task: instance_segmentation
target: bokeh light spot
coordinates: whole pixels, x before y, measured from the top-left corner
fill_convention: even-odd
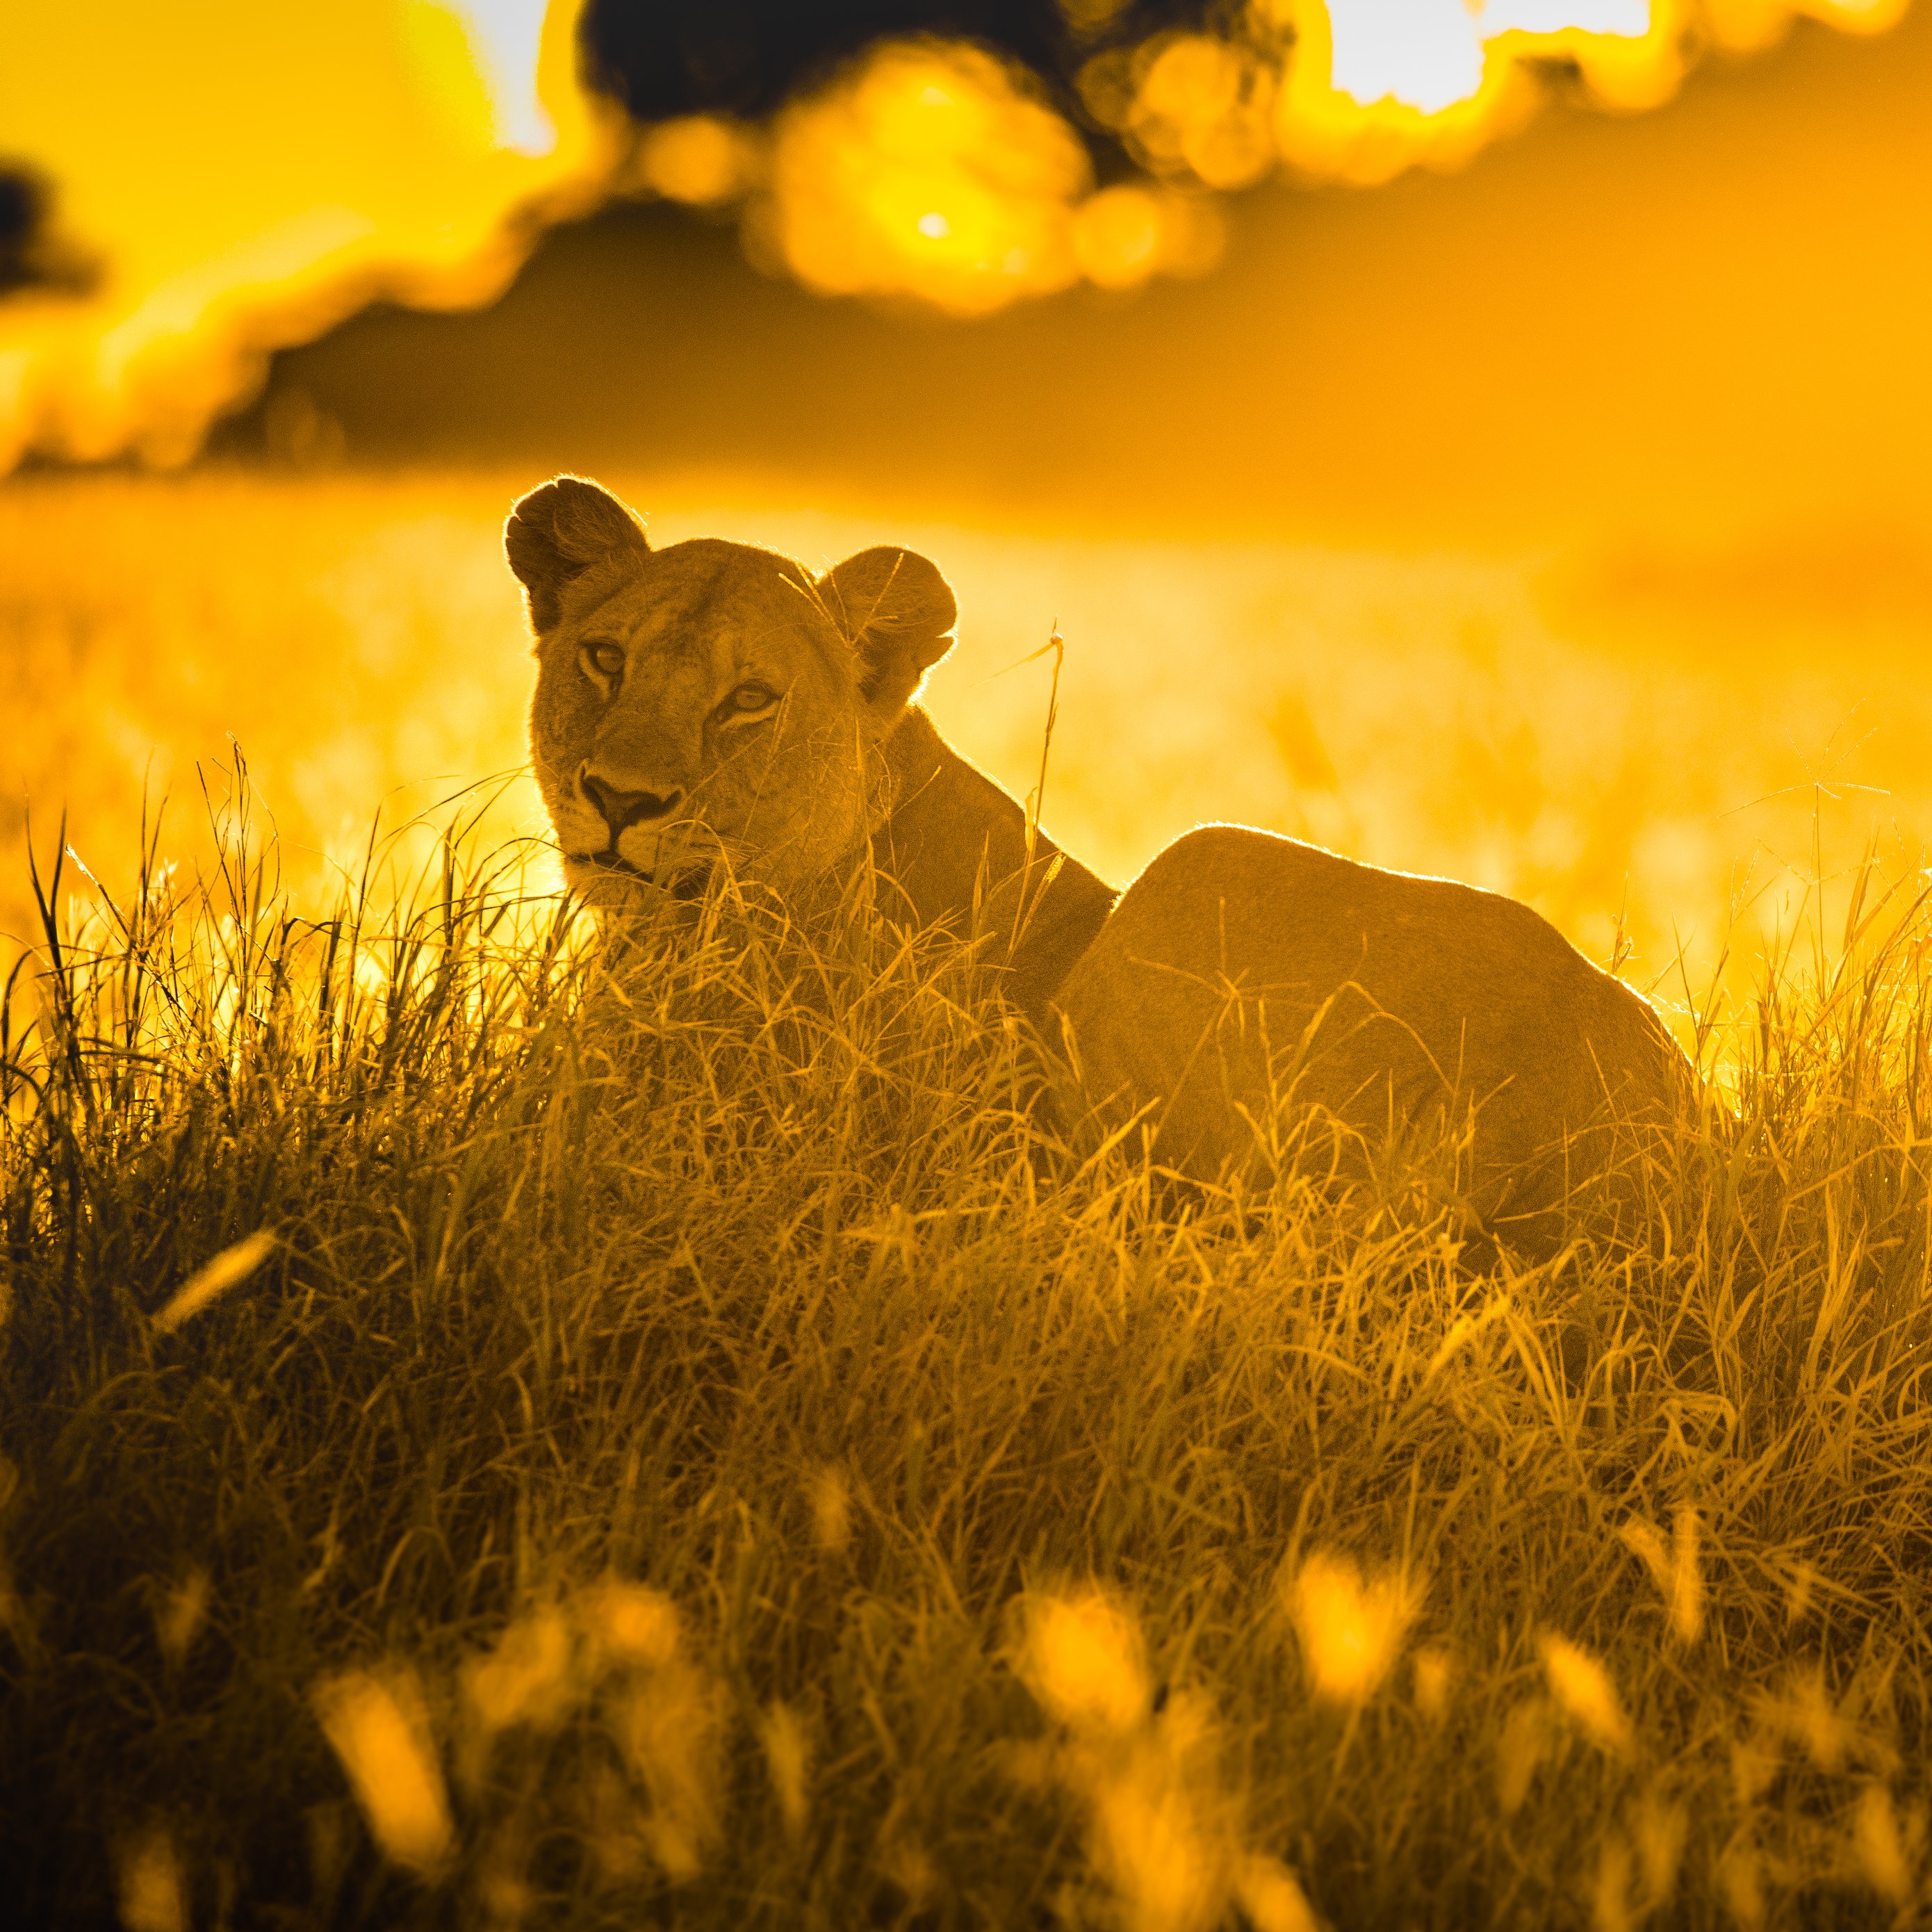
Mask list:
[[[883,44],[780,116],[775,130],[770,198],[760,214],[784,262],[808,285],[829,292],[914,296],[958,315],[988,314],[1021,296],[1052,292],[1076,278],[1070,236],[1072,207],[1089,185],[1088,158],[1070,127],[1036,96],[1024,71],[974,47],[922,40]]]
[[[744,130],[717,116],[698,115],[676,118],[649,129],[640,141],[635,167],[637,184],[646,192],[694,206],[710,206],[729,201],[744,193],[754,178],[758,166],[757,145]]]

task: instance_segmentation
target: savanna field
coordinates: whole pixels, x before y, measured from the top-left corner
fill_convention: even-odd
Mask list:
[[[1519,894],[1659,1001],[1714,1096],[1650,1174],[1648,1226],[1532,1265],[1484,1250],[1454,1207],[1456,1148],[1409,1150],[1343,1187],[1313,1163],[1190,1191],[1120,1138],[1034,1103],[1052,1070],[956,945],[850,916],[812,940],[730,890],[612,947],[560,896],[520,742],[531,664],[497,532],[524,476],[31,478],[0,492],[0,928],[8,931],[0,1195],[0,1886],[37,1923],[110,1925],[1219,1928],[1915,1924],[1931,1910],[1932,917],[1922,841],[1932,814],[1918,554],[1851,537],[1694,554],[1396,555],[900,524],[862,506],[804,512],[717,479],[610,476],[666,541],[703,532],[771,542],[818,565],[885,539],[931,554],[959,592],[962,642],[928,691],[941,729],[1018,794],[1038,781],[1046,635],[1068,640],[1042,814],[1053,833],[1117,882],[1197,819],[1234,818]]]

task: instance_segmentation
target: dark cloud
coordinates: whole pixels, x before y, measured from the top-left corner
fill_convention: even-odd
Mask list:
[[[1054,0],[841,0],[824,5],[804,0],[591,0],[583,26],[589,71],[597,84],[646,122],[705,111],[760,118],[848,58],[879,40],[923,34],[970,40],[997,49],[1030,68],[1058,101],[1072,104],[1072,78],[1081,63],[1102,46],[1139,40],[1164,28],[1197,27],[1228,11],[1236,0],[1129,0],[1114,8],[1096,0],[1064,8]]]
[[[51,186],[38,172],[22,164],[0,161],[0,298],[28,288],[81,296],[95,285],[98,269],[85,255],[62,237],[53,220],[55,196]]]

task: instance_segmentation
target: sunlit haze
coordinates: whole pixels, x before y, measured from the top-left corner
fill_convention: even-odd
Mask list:
[[[20,1924],[128,1931],[1012,1928],[1056,1932],[1932,1924],[1932,0],[0,0],[0,1897]]]
[[[1670,98],[1700,50],[1747,50],[1774,40],[1791,20],[1789,0],[1251,0],[1212,31],[1166,31],[1100,47],[1072,76],[1084,116],[1122,144],[1137,172],[1097,182],[1084,140],[1030,71],[988,46],[920,37],[877,42],[791,100],[766,127],[694,114],[620,139],[615,106],[586,90],[578,73],[578,0],[356,0],[315,17],[196,0],[185,8],[18,8],[0,86],[4,157],[50,184],[58,240],[81,269],[64,286],[18,292],[0,311],[0,464],[32,452],[92,460],[130,449],[161,466],[191,457],[212,418],[259,382],[267,351],[310,338],[377,296],[428,308],[478,304],[499,294],[544,226],[616,193],[736,210],[753,259],[826,294],[907,300],[968,318],[1085,283],[1114,290],[1213,272],[1226,249],[1226,196],[1276,176],[1376,184],[1418,164],[1453,167],[1526,120],[1552,82],[1612,110],[1652,108]],[[1904,0],[1811,0],[1802,10],[1859,32],[1890,26]],[[1069,5],[1076,37],[1111,22],[1118,8]]]
[[[30,449],[90,460],[132,448],[161,465],[192,456],[212,415],[259,380],[269,350],[310,337],[377,296],[431,308],[480,303],[499,293],[526,252],[534,223],[581,208],[596,196],[605,167],[608,118],[574,80],[574,0],[544,13],[538,0],[444,5],[437,0],[344,0],[323,14],[191,0],[180,6],[11,8],[0,82],[0,148],[51,183],[59,232],[90,268],[91,291],[23,290],[0,310],[0,463]]]

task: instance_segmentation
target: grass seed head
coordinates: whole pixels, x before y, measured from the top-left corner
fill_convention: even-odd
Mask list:
[[[1680,1507],[1673,1518],[1672,1574],[1668,1597],[1672,1628],[1680,1640],[1687,1645],[1694,1642],[1702,1633],[1705,1606],[1705,1592],[1700,1556],[1700,1520],[1696,1510]]]
[[[1454,1660],[1448,1652],[1431,1646],[1418,1649],[1412,1659],[1414,1702],[1420,1713],[1431,1724],[1439,1722],[1446,1712],[1454,1670]]]
[[[802,1834],[806,1814],[809,1747],[802,1724],[794,1711],[785,1703],[777,1701],[764,1715],[758,1725],[759,1737],[786,1831],[795,1839]]]
[[[644,1837],[653,1861],[674,1884],[682,1885],[692,1883],[702,1872],[704,1840],[690,1816],[679,1811],[654,1812],[646,1819],[643,1828]]]
[[[1091,1808],[1088,1847],[1095,1866],[1118,1894],[1124,1922],[1136,1932],[1202,1932],[1220,1922],[1225,1912],[1232,1864],[1232,1838],[1214,1768],[1214,1742],[1207,1712],[1198,1700],[1183,1694],[1172,1698],[1154,1724],[1120,1749],[1095,1746],[1088,1760],[1085,1778]]]
[[[1675,1890],[1688,1828],[1688,1814],[1682,1805],[1666,1802],[1654,1792],[1646,1792],[1637,1803],[1631,1825],[1643,1882],[1646,1908],[1658,1911],[1668,1904]]]
[[[717,1836],[719,1823],[717,1759],[720,1714],[713,1688],[693,1664],[676,1660],[632,1686],[617,1700],[611,1714],[614,1738],[626,1764],[648,1791],[651,1808],[641,1829],[652,1857],[674,1882],[688,1882],[698,1875],[704,1855]]]
[[[1365,1583],[1357,1564],[1346,1558],[1319,1552],[1305,1560],[1288,1591],[1288,1606],[1317,1694],[1338,1701],[1360,1703],[1374,1692],[1392,1666],[1405,1633],[1417,1614],[1419,1594],[1406,1577],[1391,1572]]]
[[[1152,1696],[1138,1630],[1130,1614],[1110,1595],[1095,1588],[1072,1597],[1043,1597],[1032,1604],[1022,1653],[1022,1673],[1037,1698],[1055,1718],[1077,1731],[1124,1736],[1140,1725],[1148,1713]]]
[[[931,1858],[922,1846],[911,1839],[895,1834],[878,1853],[877,1862],[880,1875],[903,1896],[906,1915],[917,1915],[935,1897],[940,1878]]]
[[[165,1663],[171,1669],[180,1668],[203,1623],[212,1593],[212,1583],[208,1571],[200,1565],[193,1565],[158,1598],[154,1610],[158,1644]]]
[[[518,1925],[531,1914],[538,1903],[537,1893],[526,1875],[530,1849],[524,1833],[514,1826],[499,1829],[482,1853],[476,1882],[476,1894],[487,1926],[506,1928]]]
[[[1630,1932],[1637,1919],[1630,1896],[1633,1862],[1630,1845],[1622,1833],[1612,1828],[1605,1833],[1600,1845],[1598,1865],[1591,1888],[1592,1921],[1597,1932]]]
[[[646,1852],[642,1835],[644,1814],[627,1779],[608,1762],[598,1762],[593,1768],[586,1784],[585,1798],[585,1834],[592,1861],[594,1881],[608,1887],[634,1883],[646,1866]]]
[[[1754,1804],[1776,1778],[1780,1767],[1778,1756],[1756,1736],[1734,1738],[1730,1747],[1729,1757],[1733,1798],[1741,1809]]]
[[[1718,1860],[1715,1873],[1718,1891],[1731,1917],[1748,1932],[1762,1924],[1766,1913],[1760,1859],[1754,1848],[1744,1843],[1730,1846]]]
[[[608,1577],[581,1593],[573,1604],[575,1617],[598,1667],[614,1665],[657,1669],[669,1664],[678,1654],[680,1624],[676,1606],[669,1597],[650,1586]]]
[[[1546,1700],[1537,1696],[1516,1704],[1505,1718],[1497,1743],[1498,1804],[1505,1816],[1513,1816],[1522,1806],[1538,1771],[1552,1754],[1557,1740],[1550,1707]]]
[[[273,1231],[264,1228],[223,1250],[193,1274],[154,1318],[154,1328],[158,1334],[170,1333],[221,1295],[251,1276],[273,1252],[278,1240]]]
[[[311,1694],[314,1707],[378,1845],[394,1862],[426,1875],[441,1869],[451,1852],[454,1836],[448,1802],[418,1678],[404,1666],[382,1674],[353,1670],[322,1682]]]
[[[1700,1556],[1700,1521],[1696,1510],[1682,1507],[1676,1512],[1670,1545],[1652,1525],[1640,1518],[1634,1518],[1619,1528],[1618,1538],[1642,1561],[1664,1599],[1672,1633],[1684,1644],[1694,1643],[1702,1633],[1705,1594]]]
[[[158,1825],[144,1832],[122,1849],[118,1874],[119,1913],[124,1932],[186,1932],[188,1918],[180,1857],[171,1833]]]
[[[1242,1912],[1255,1932],[1318,1932],[1318,1922],[1301,1886],[1293,1871],[1275,1858],[1252,1853],[1241,1858],[1236,1867],[1233,1887]]]
[[[1634,1740],[1615,1688],[1602,1664],[1582,1649],[1555,1633],[1546,1633],[1538,1639],[1538,1648],[1555,1700],[1601,1750],[1620,1756],[1628,1756]]]
[[[1808,1617],[1811,1611],[1818,1579],[1816,1573],[1808,1565],[1800,1565],[1787,1582],[1785,1619],[1788,1628]]]
[[[1663,1538],[1652,1524],[1640,1517],[1633,1517],[1618,1528],[1618,1538],[1640,1558],[1660,1588],[1667,1597],[1671,1583],[1671,1560]]]
[[[569,1625],[555,1606],[545,1606],[509,1624],[490,1653],[469,1660],[462,1672],[466,1704],[474,1723],[486,1738],[519,1724],[544,1730],[554,1726],[574,1700],[573,1646]]]
[[[1838,1772],[1858,1741],[1856,1729],[1837,1709],[1825,1683],[1822,1666],[1815,1660],[1791,1672],[1781,1694],[1756,1699],[1755,1711],[1760,1723],[1770,1732],[1786,1736],[1800,1744],[1817,1768],[1829,1775]]]
[[[352,1859],[354,1835],[350,1804],[338,1799],[312,1805],[304,1814],[308,1868],[312,1884],[319,1895],[334,1895]]]
[[[1220,1892],[1215,1860],[1184,1790],[1153,1786],[1137,1778],[1123,1778],[1099,1793],[1095,1806],[1091,1844],[1096,1863],[1118,1894],[1125,1923],[1136,1932],[1190,1932],[1213,1925],[1220,1915]]]
[[[1872,1888],[1895,1906],[1903,1906],[1913,1888],[1911,1864],[1890,1792],[1884,1784],[1874,1779],[1862,1790],[1853,1814],[1852,1828],[1852,1850],[1857,1869]]]
[[[826,1465],[819,1470],[810,1484],[809,1499],[812,1517],[814,1541],[820,1549],[835,1553],[844,1550],[850,1538],[850,1486],[843,1473],[833,1466]]]
[[[1143,1717],[1129,1729],[1087,1720],[1073,1724],[1073,1736],[1054,1756],[1054,1771],[1087,1809],[1087,1850],[1095,1870],[1114,1893],[1120,1922],[1138,1932],[1203,1932],[1222,1919],[1235,1866],[1236,1815],[1218,1776],[1219,1741],[1210,1712],[1201,1696],[1182,1690],[1172,1694],[1150,1721]]]

